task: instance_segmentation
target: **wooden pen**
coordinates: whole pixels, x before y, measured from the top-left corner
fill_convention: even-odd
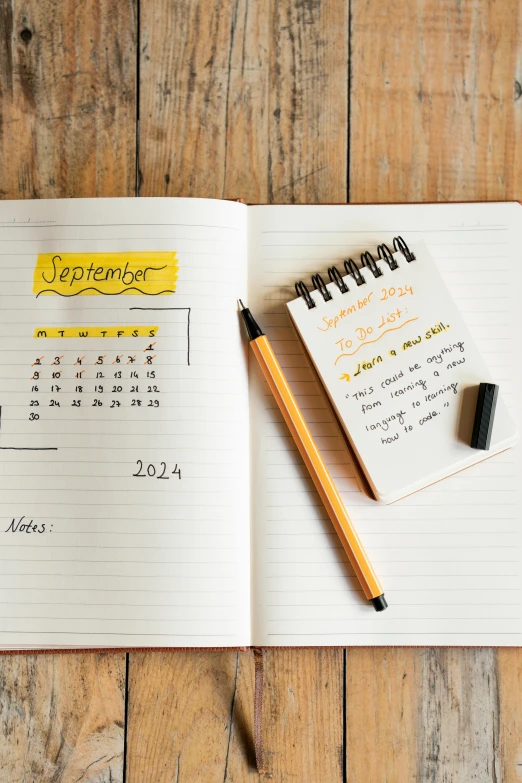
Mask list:
[[[239,300],[240,309],[246,328],[251,346],[276,401],[327,511],[366,597],[376,610],[380,612],[387,608],[384,592],[363,547],[338,491],[288,384],[278,361],[267,338],[253,317],[249,309]]]

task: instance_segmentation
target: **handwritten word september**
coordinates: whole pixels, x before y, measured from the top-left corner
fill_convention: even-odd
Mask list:
[[[331,318],[324,316],[321,321],[325,324],[325,328],[319,326],[316,328],[320,331],[325,332],[332,328],[336,329],[340,321],[348,316],[361,310],[369,304],[375,292],[371,291],[364,299],[358,299],[357,304],[353,304],[346,308],[340,310],[336,315]],[[411,286],[408,285],[396,288],[392,287],[388,288],[382,288],[381,291],[380,301],[385,301],[395,296],[402,297],[408,295],[413,295],[413,290]]]
[[[81,295],[105,295],[134,294],[157,295],[174,293],[178,273],[177,253],[160,251],[148,252],[39,254],[34,273],[33,293],[37,295],[58,295],[66,297]]]

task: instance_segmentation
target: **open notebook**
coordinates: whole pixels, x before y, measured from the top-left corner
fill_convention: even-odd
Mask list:
[[[286,312],[295,280],[400,234],[409,242],[424,239],[515,421],[520,420],[520,205],[510,204],[388,206],[248,207],[232,202],[174,199],[0,202],[0,647],[6,649],[85,647],[220,647],[280,645],[521,644],[520,452],[518,446],[385,508],[362,493],[341,430]],[[383,615],[367,605],[273,401],[241,337],[236,300],[245,299],[270,338],[385,589],[390,606]]]

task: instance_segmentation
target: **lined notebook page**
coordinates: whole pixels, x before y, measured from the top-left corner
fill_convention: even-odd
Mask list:
[[[236,294],[228,282],[234,278],[241,293],[246,287],[246,207],[238,204],[203,200],[124,199],[0,203],[0,560],[0,647],[235,646],[250,643],[249,570],[249,487],[247,376],[237,317]],[[61,295],[34,295],[33,278],[37,254],[102,253],[120,251],[175,251],[180,270],[174,295],[68,295],[72,265],[62,270]],[[43,279],[54,279],[51,264]],[[78,326],[85,336],[73,336]]]
[[[254,644],[265,645],[509,645],[522,643],[521,610],[520,447],[510,450],[389,506],[381,506],[361,492],[356,470],[325,395],[285,311],[285,303],[295,297],[294,282],[337,264],[400,234],[408,241],[425,240],[517,425],[520,421],[519,359],[521,331],[519,306],[521,275],[515,228],[521,221],[519,204],[464,205],[279,207],[252,207],[249,211],[249,303],[272,343],[385,589],[390,608],[380,615],[368,606],[269,391],[251,362],[251,410],[254,508],[253,535]]]

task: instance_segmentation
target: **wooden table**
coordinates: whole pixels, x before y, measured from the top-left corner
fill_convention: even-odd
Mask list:
[[[251,202],[373,202],[522,199],[522,4],[515,0],[180,0],[0,0],[0,197],[5,198],[157,195],[243,198]],[[376,783],[512,783],[522,780],[522,655],[519,649],[387,649],[266,651],[264,732],[269,773],[273,781]],[[121,653],[17,656],[0,659],[0,782],[173,783],[256,780],[252,757],[253,661],[251,653]]]

